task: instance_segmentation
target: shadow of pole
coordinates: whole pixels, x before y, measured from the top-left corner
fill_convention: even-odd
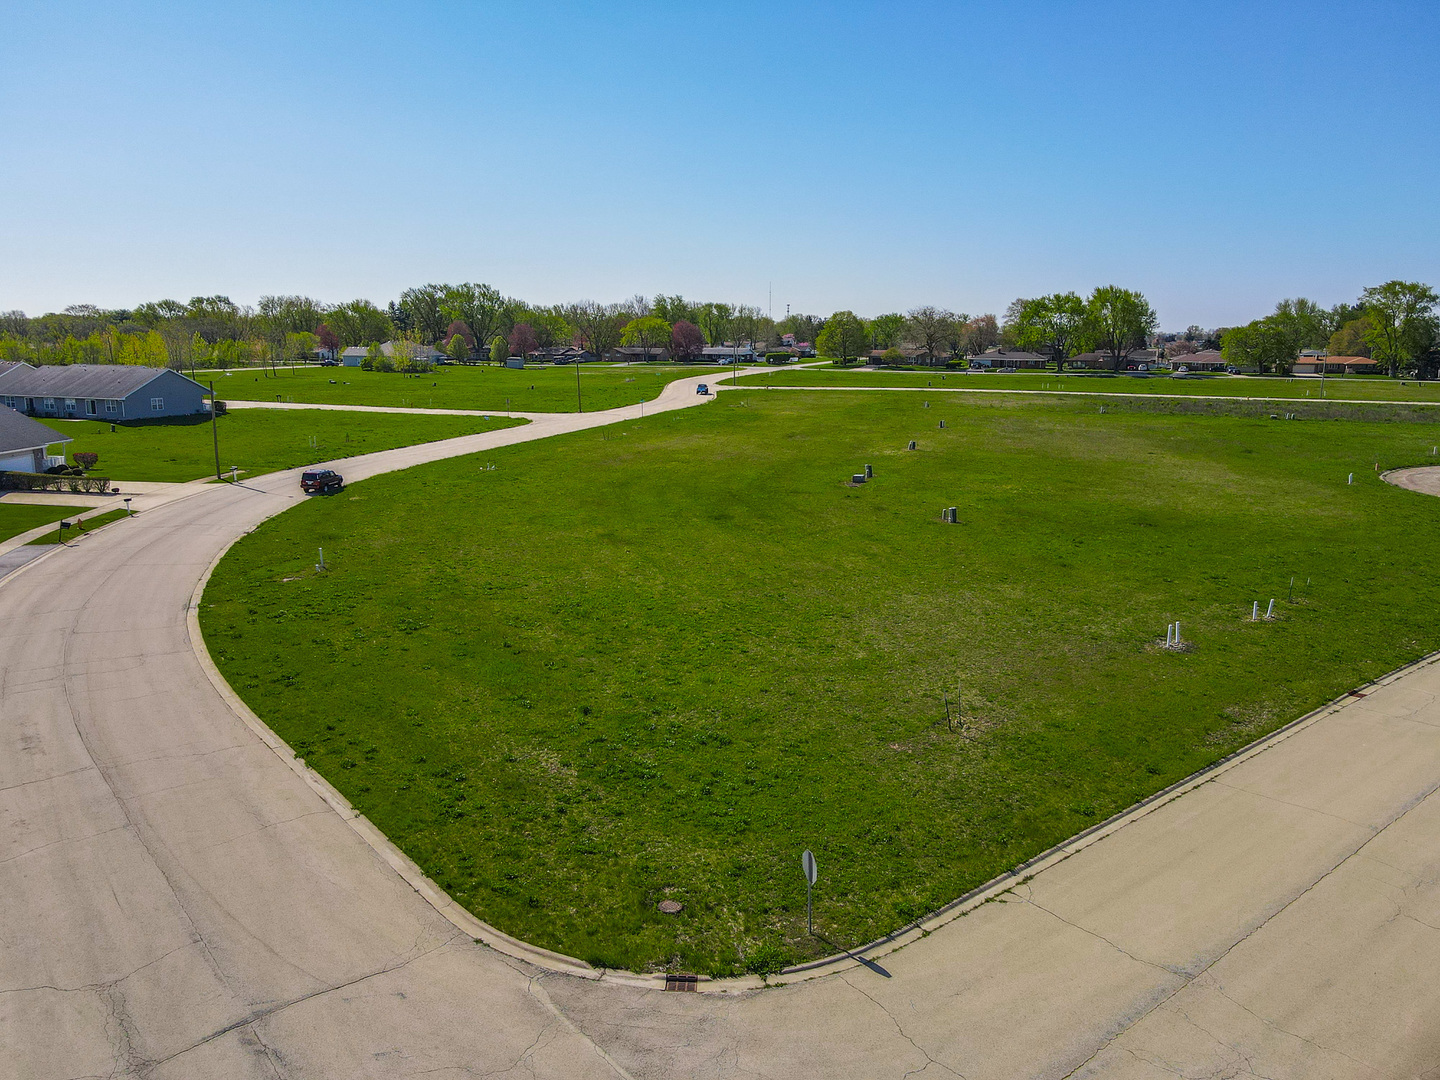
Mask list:
[[[887,979],[892,977],[891,973],[876,962],[862,955],[832,941],[822,934],[816,933],[815,937],[830,947],[834,953],[842,953],[874,972]]]

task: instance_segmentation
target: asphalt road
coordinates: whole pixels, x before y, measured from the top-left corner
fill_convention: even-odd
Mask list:
[[[472,940],[347,816],[213,684],[191,640],[192,594],[215,559],[241,533],[298,498],[293,472],[207,489],[149,511],[21,569],[0,588],[0,1076],[48,1078],[633,1077],[1440,1077],[1440,665],[1423,664],[1299,724],[1180,795],[1136,813],[1037,866],[1031,880],[900,948],[779,989],[683,994],[553,972]],[[631,416],[620,414],[547,417],[528,426],[352,459],[343,466],[349,478]],[[695,402],[689,383],[676,383],[646,412]]]

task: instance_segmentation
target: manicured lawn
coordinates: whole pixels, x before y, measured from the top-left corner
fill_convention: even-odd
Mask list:
[[[1440,404],[1440,383],[1369,377],[1333,377],[1325,379],[1323,389],[1319,378],[1249,377],[1213,376],[1180,379],[1158,376],[1103,376],[1030,372],[976,374],[938,370],[931,372],[862,371],[827,368],[809,369],[780,368],[739,380],[743,384],[762,386],[879,386],[1016,391],[1064,391],[1071,392],[1211,396],[1266,397],[1319,401],[1338,400],[1428,402]]]
[[[308,403],[535,412],[575,412],[577,407],[575,366],[542,366],[517,370],[485,365],[440,367],[423,376],[368,372],[356,368],[283,370],[273,379],[252,371],[216,377],[216,393],[224,400],[282,400]],[[660,363],[620,367],[591,364],[580,365],[580,388],[584,411],[593,412],[655,399],[670,381],[726,370],[713,367]]]
[[[89,508],[57,504],[51,505],[41,505],[13,503],[0,498],[0,541],[4,541],[35,528],[69,518]]]
[[[129,512],[122,507],[92,517],[74,522],[71,529],[65,530],[64,537],[66,541],[72,540],[82,533],[94,531],[120,518],[129,516]],[[32,545],[45,545],[57,543],[60,539],[58,527],[56,531],[28,542]]]
[[[496,418],[349,413],[321,410],[237,409],[218,419],[221,466],[227,473],[233,464],[250,476],[334,459],[513,426],[525,421]],[[119,424],[113,433],[109,423],[90,421],[46,421],[75,440],[66,449],[67,454],[90,451],[101,455],[93,474],[119,481],[183,482],[214,475],[215,458],[209,418],[197,421],[185,420]]]
[[[1427,461],[1435,429],[1423,423],[1295,422],[1095,409],[1088,399],[944,396],[927,408],[914,395],[726,393],[717,404],[385,476],[285,512],[240,541],[216,570],[201,609],[206,641],[226,677],[256,711],[460,902],[510,934],[608,966],[728,972],[761,969],[863,943],[892,930],[1352,687],[1440,646],[1440,587],[1429,544],[1440,521],[1440,501],[1383,484],[1373,470]],[[817,852],[816,940],[805,936],[801,849]],[[959,686],[965,723],[951,731],[941,701]],[[1179,619],[1189,652],[1162,649],[1167,624]],[[1251,603],[1275,597],[1278,620],[1250,623]],[[876,479],[855,489],[844,482],[869,462]],[[666,896],[686,905],[677,917],[655,911]],[[317,575],[312,553],[323,544],[331,570]],[[959,507],[959,525],[940,524],[944,506]]]

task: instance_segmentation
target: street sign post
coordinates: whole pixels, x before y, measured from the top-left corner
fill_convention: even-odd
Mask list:
[[[818,876],[818,869],[814,854],[807,848],[802,855],[802,867],[807,883],[807,933],[813,935],[812,902],[812,890]]]

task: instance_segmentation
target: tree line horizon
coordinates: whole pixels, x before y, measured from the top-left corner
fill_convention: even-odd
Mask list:
[[[1376,359],[1392,375],[1433,373],[1440,365],[1440,295],[1423,283],[1394,280],[1364,290],[1355,302],[1325,307],[1303,297],[1279,301],[1272,313],[1242,326],[1160,332],[1155,312],[1141,291],[1102,285],[1085,298],[1072,291],[1014,300],[1001,318],[992,313],[974,316],[929,304],[866,318],[844,309],[825,317],[796,313],[775,321],[753,305],[687,301],[677,293],[604,304],[591,301],[537,306],[504,295],[487,284],[429,285],[408,289],[383,309],[364,299],[331,305],[302,295],[266,295],[253,308],[220,296],[148,302],[131,309],[105,309],[83,304],[33,318],[20,311],[0,312],[0,360],[37,364],[126,363],[183,369],[275,365],[353,347],[372,348],[384,341],[404,341],[440,349],[456,360],[524,355],[571,344],[601,357],[622,344],[683,361],[698,359],[706,346],[763,345],[780,350],[782,341],[812,343],[818,355],[847,363],[871,356],[891,365],[944,363],[999,347],[1038,353],[1062,370],[1066,361],[1083,352],[1102,353],[1117,371],[1137,348],[1159,348],[1172,357],[1217,349],[1228,363],[1245,370],[1286,373],[1303,349]]]

